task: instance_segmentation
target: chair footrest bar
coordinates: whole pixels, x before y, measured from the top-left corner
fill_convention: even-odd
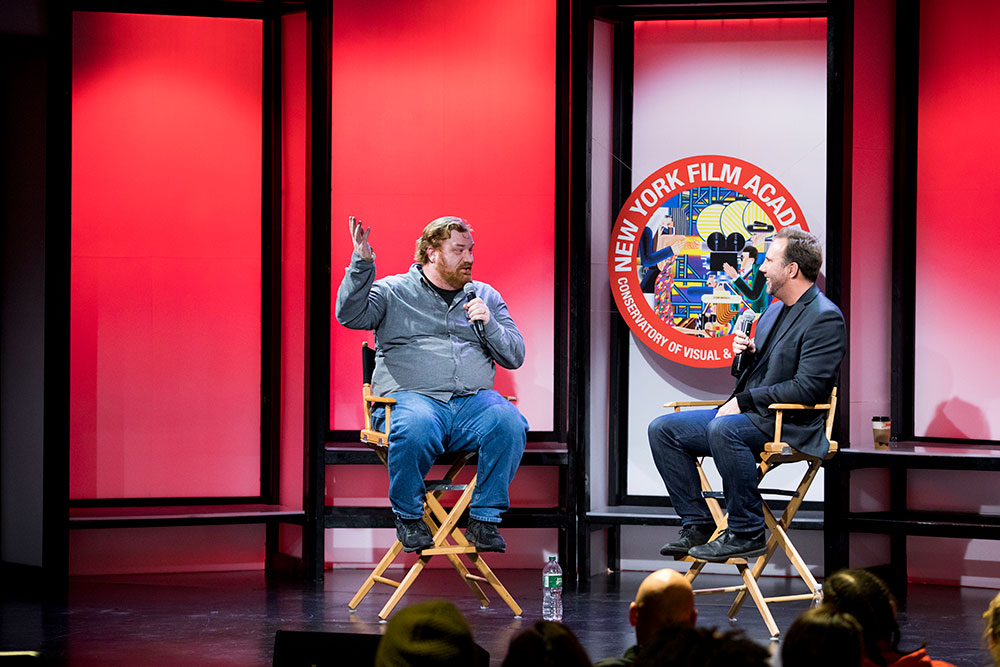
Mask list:
[[[399,582],[394,580],[379,576],[372,577],[373,581],[395,587],[398,587],[402,584]]]
[[[815,598],[815,594],[803,594],[780,596],[764,598],[764,602],[780,602],[804,600],[811,600]]]
[[[428,491],[449,491],[464,490],[467,488],[467,484],[457,484],[444,481],[433,481],[429,482],[425,482],[425,489]]]
[[[794,498],[798,498],[800,496],[799,492],[795,490],[779,489],[759,489],[760,494],[765,495],[772,495],[785,496]]]
[[[739,593],[746,590],[746,585],[740,585],[739,586],[721,587],[717,588],[697,589],[693,590],[694,595],[703,595],[723,593]]]
[[[421,556],[426,556],[452,554],[475,553],[476,551],[476,546],[453,546],[435,547],[424,549],[419,552]]]
[[[748,558],[730,558],[723,562],[726,564],[748,564]],[[684,556],[682,557],[675,557],[675,561],[692,562],[706,562],[706,561],[689,556]],[[758,557],[750,557],[754,559]]]
[[[488,579],[484,577],[470,573],[465,575],[466,579],[482,583],[489,583]]]

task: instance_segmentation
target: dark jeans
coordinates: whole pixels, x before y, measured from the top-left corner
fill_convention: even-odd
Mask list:
[[[743,413],[716,418],[716,410],[695,410],[670,413],[657,418],[648,426],[648,435],[654,461],[667,489],[674,507],[681,517],[683,526],[714,527],[714,522],[702,494],[695,464],[696,458],[712,456],[721,475],[729,526],[735,532],[754,532],[764,527],[762,501],[757,485],[757,462],[764,445],[771,438],[758,428]]]

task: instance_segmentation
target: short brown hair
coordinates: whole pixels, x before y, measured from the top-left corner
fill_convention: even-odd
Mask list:
[[[775,236],[775,240],[781,238],[786,239],[786,245],[784,253],[784,265],[794,262],[798,265],[800,271],[805,278],[811,282],[816,282],[822,262],[822,250],[817,237],[798,228],[792,227],[782,228]]]
[[[861,666],[864,653],[862,641],[863,630],[859,622],[849,613],[842,611],[830,604],[822,604],[805,612],[795,620],[785,634],[781,649],[781,662],[784,667],[836,667]]]
[[[453,231],[458,231],[464,233],[471,232],[472,228],[464,219],[453,216],[445,216],[434,220],[426,226],[416,244],[414,260],[422,265],[429,263],[428,252],[430,248],[439,249],[445,240],[449,239]]]

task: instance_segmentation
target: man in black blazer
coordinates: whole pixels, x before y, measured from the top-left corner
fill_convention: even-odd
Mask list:
[[[648,434],[654,461],[683,523],[679,539],[660,548],[663,555],[689,556],[720,563],[729,558],[758,556],[765,552],[764,521],[761,498],[757,487],[756,464],[765,443],[772,439],[775,417],[767,406],[775,402],[812,404],[825,401],[834,387],[846,345],[845,322],[839,309],[814,286],[823,259],[817,238],[799,229],[786,227],[777,233],[760,268],[766,280],[767,293],[776,298],[759,319],[754,340],[738,333],[733,344],[733,354],[743,354],[743,370],[728,401],[716,410],[677,412],[658,417],[649,425]],[[707,542],[716,528],[700,489],[695,460],[703,456],[712,456],[722,477],[729,527],[718,539]],[[822,413],[786,417],[782,430],[783,440],[797,450],[812,456],[822,457],[829,448]]]

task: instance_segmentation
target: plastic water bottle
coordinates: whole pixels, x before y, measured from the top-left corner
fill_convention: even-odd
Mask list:
[[[563,614],[561,595],[563,583],[563,574],[555,556],[550,556],[542,571],[543,594],[542,615],[545,620],[552,621],[561,621]]]

